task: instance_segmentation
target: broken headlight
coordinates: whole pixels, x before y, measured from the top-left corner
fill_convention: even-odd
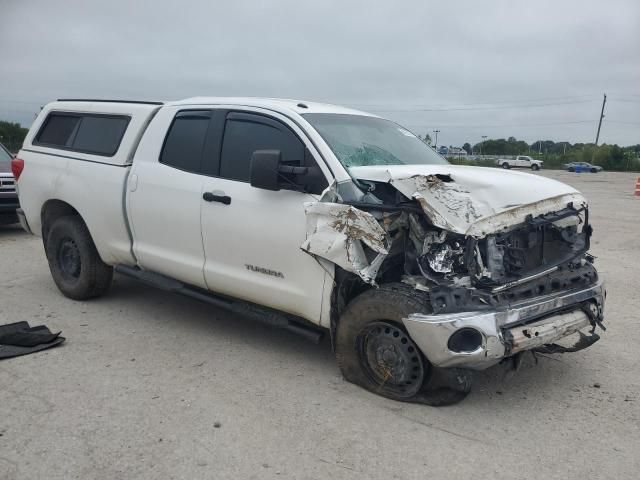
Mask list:
[[[463,238],[445,231],[439,232],[429,232],[426,234],[422,248],[422,254],[417,259],[421,270],[426,277],[426,271],[445,276],[456,273],[463,274],[467,273],[467,269],[465,265],[465,244]]]

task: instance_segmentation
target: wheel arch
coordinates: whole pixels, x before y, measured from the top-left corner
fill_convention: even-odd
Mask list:
[[[348,304],[355,298],[366,291],[377,287],[364,282],[359,276],[336,266],[333,288],[331,295],[330,336],[332,348],[335,352],[335,334],[343,312]],[[404,271],[404,252],[400,252],[386,258],[378,272],[377,279],[378,285],[389,283],[400,282]]]
[[[41,225],[43,242],[46,242],[51,227],[56,220],[64,216],[77,216],[85,223],[77,209],[68,203],[58,199],[50,199],[44,203],[41,209]]]

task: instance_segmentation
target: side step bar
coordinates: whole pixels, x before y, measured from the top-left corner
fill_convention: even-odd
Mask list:
[[[320,343],[324,335],[324,330],[299,317],[241,300],[216,294],[184,283],[163,275],[124,265],[116,265],[115,271],[154,287],[167,291],[184,295],[232,312],[249,317],[275,327],[287,330],[297,334],[316,344]]]

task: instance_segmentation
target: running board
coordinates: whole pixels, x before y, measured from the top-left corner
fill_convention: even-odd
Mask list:
[[[297,334],[316,344],[320,343],[324,335],[324,331],[301,318],[280,311],[241,300],[216,294],[212,292],[192,286],[160,274],[124,265],[118,265],[114,268],[116,272],[127,276],[159,289],[187,296],[229,311],[235,313],[252,318],[274,327],[284,329]]]

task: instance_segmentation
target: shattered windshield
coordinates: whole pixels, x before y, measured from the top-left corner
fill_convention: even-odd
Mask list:
[[[446,160],[413,134],[396,123],[380,118],[358,115],[322,113],[311,113],[302,115],[314,127],[327,143],[341,163],[346,167],[385,165],[429,164],[447,164]]]

